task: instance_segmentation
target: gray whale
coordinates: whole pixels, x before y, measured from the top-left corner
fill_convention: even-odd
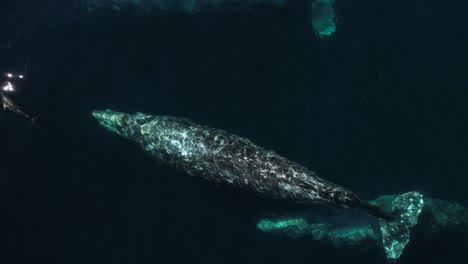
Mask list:
[[[279,155],[273,151],[267,150],[254,144],[248,139],[234,135],[222,130],[200,125],[187,119],[165,116],[153,116],[140,113],[133,115],[106,110],[108,111],[95,111],[93,114],[104,127],[136,142],[158,161],[183,171],[193,176],[199,177],[212,182],[230,185],[255,192],[267,197],[300,203],[321,204],[331,204],[343,208],[362,208],[366,210],[374,206],[358,198],[356,194],[340,186],[327,181],[319,177],[312,171]],[[383,217],[378,212],[376,217]],[[371,210],[371,215],[376,211]]]
[[[242,9],[250,9],[250,6],[257,4],[283,7],[284,6],[299,6],[310,10],[311,15],[310,22],[316,35],[320,38],[326,38],[333,35],[336,29],[336,18],[334,8],[335,0],[86,0],[86,6],[89,11],[93,11],[103,9],[112,9],[116,11],[127,10],[134,10],[136,14],[142,15],[155,13],[158,11],[169,11],[182,12],[188,14],[196,14],[202,11],[209,10]]]
[[[101,125],[114,132],[137,143],[151,156],[160,162],[185,172],[190,175],[202,178],[211,182],[229,185],[239,188],[252,191],[267,197],[300,203],[315,204],[327,204],[338,208],[357,209],[379,219],[383,246],[389,258],[394,258],[395,248],[403,246],[409,241],[409,228],[415,225],[423,204],[422,195],[415,192],[400,197],[394,207],[389,210],[383,210],[379,207],[361,199],[354,193],[341,186],[324,180],[308,169],[279,155],[273,151],[268,150],[256,145],[248,139],[229,133],[223,130],[201,125],[187,119],[168,116],[155,116],[141,113],[131,114],[117,112],[110,110],[99,110],[92,113]]]

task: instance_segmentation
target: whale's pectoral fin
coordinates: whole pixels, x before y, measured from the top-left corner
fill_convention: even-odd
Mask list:
[[[382,237],[382,244],[388,259],[394,260],[399,258],[410,238],[410,228],[417,224],[417,220],[422,210],[424,204],[423,195],[417,192],[410,192],[399,196],[392,202],[391,208],[381,208],[384,210],[396,216],[396,220],[379,220],[380,224],[380,229]]]

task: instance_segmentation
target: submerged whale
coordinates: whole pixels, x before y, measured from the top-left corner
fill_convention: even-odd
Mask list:
[[[158,11],[172,11],[181,12],[189,14],[196,14],[202,11],[209,10],[244,9],[251,9],[248,7],[256,4],[276,6],[280,7],[287,6],[296,6],[308,9],[311,15],[310,22],[316,34],[319,38],[325,38],[334,34],[336,29],[336,18],[334,8],[335,0],[86,0],[86,6],[89,11],[93,11],[101,9],[107,9],[111,8],[117,11],[126,10],[132,10],[139,14],[150,14]]]
[[[414,224],[422,206],[420,195],[416,193],[403,198],[394,211],[383,210],[377,206],[361,199],[354,193],[341,186],[324,180],[308,169],[279,155],[273,151],[267,150],[242,137],[231,134],[223,130],[201,125],[187,119],[168,116],[155,116],[141,113],[131,114],[117,112],[110,110],[99,110],[92,113],[99,123],[107,129],[136,142],[151,156],[160,162],[183,171],[193,176],[199,177],[212,182],[230,185],[255,192],[264,196],[294,202],[312,204],[328,204],[339,208],[358,209],[378,218],[381,222],[381,234],[384,246],[391,247],[402,238],[409,235],[408,228]]]

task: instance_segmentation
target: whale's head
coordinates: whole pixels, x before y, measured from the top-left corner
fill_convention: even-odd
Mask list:
[[[130,116],[128,114],[114,111],[107,109],[103,110],[96,110],[92,112],[92,115],[97,119],[100,124],[101,125],[107,129],[120,135],[121,136],[128,137],[127,132],[125,128],[127,125],[127,120]]]

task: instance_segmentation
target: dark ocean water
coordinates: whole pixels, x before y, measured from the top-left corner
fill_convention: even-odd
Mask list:
[[[40,116],[37,126],[10,112],[0,111],[0,263],[374,263],[386,263],[383,250],[364,251],[333,248],[307,238],[296,240],[256,231],[256,220],[269,213],[285,213],[298,207],[235,190],[218,187],[157,164],[134,144],[104,130],[91,116],[91,110],[106,108],[128,112],[140,112],[185,117],[241,135],[313,170],[322,177],[353,190],[366,200],[381,195],[417,190],[429,196],[468,205],[468,47],[468,2],[461,0],[446,1],[412,0],[374,1],[336,0],[337,32],[332,38],[321,40],[313,34],[308,10],[297,5],[280,8],[266,5],[251,6],[248,10],[214,10],[193,16],[175,12],[160,12],[150,16],[138,16],[127,11],[98,10],[89,13],[79,1],[17,0],[3,3],[0,10],[0,72],[24,72],[26,79],[16,83],[18,90],[12,97],[26,110]],[[464,234],[411,241],[398,263],[468,263],[468,240]]]

